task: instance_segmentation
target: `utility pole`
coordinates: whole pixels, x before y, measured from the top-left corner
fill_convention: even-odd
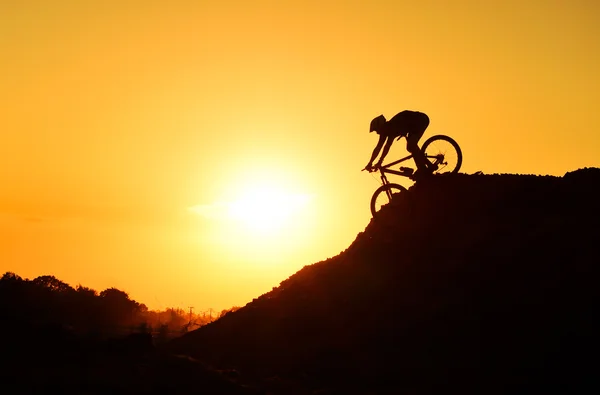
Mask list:
[[[189,313],[189,322],[191,326],[192,318],[192,312],[194,308],[193,306],[188,308],[190,309]]]

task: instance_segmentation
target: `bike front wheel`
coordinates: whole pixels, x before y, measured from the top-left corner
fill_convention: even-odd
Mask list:
[[[451,137],[443,135],[435,135],[426,140],[421,149],[427,159],[438,168],[434,172],[434,174],[440,174],[457,173],[461,167],[462,161],[462,153],[458,144]]]
[[[406,188],[398,184],[393,183],[389,183],[381,186],[375,191],[372,197],[370,206],[373,217],[376,217],[377,213],[381,210],[383,206],[394,207],[401,207],[405,206],[408,207],[408,192]]]

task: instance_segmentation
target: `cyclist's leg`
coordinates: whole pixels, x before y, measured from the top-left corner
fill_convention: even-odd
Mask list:
[[[429,119],[427,115],[423,113],[416,113],[414,118],[409,126],[407,136],[407,149],[412,155],[418,170],[427,170],[428,166],[428,162],[426,159],[424,154],[418,146],[418,142],[424,133],[429,124]]]
[[[426,159],[423,153],[418,146],[418,142],[424,131],[418,132],[414,131],[408,133],[407,138],[407,144],[406,148],[413,156],[413,158],[417,167],[418,171],[426,170],[428,168]]]

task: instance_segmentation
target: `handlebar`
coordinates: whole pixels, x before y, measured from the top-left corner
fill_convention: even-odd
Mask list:
[[[369,173],[376,172],[380,170],[380,166],[373,166],[369,169],[367,169],[367,167],[364,168],[360,171],[368,171]]]

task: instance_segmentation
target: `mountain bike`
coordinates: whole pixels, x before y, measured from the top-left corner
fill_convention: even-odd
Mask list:
[[[431,168],[435,169],[432,174],[442,174],[457,173],[461,166],[462,162],[462,152],[455,140],[448,136],[442,135],[436,135],[427,139],[423,144],[421,148],[426,158],[431,164]],[[391,167],[413,158],[412,154],[382,166],[377,169],[380,173],[382,184],[374,193],[371,199],[370,208],[374,218],[383,205],[392,205],[396,206],[401,204],[407,199],[401,199],[408,191],[404,186],[394,183],[390,183],[386,177],[386,173],[406,177],[414,181],[414,169],[406,167],[400,167],[399,170],[393,170]]]

